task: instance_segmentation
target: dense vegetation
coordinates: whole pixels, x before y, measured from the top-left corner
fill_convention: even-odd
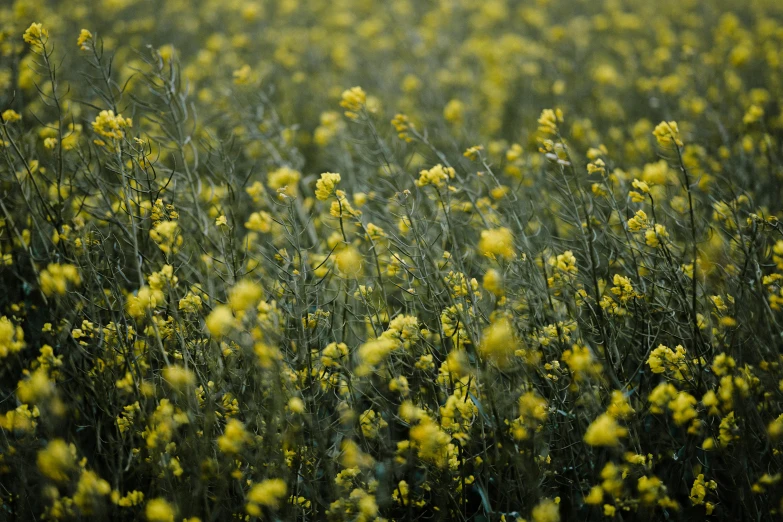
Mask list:
[[[782,511],[783,367],[783,4],[775,0],[393,0],[73,0],[69,2],[16,0],[0,7],[0,520],[146,520],[150,522],[248,520],[451,520],[556,522],[560,520],[770,520]]]

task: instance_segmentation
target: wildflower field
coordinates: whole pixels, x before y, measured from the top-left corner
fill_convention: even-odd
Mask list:
[[[4,0],[0,13],[0,521],[54,520],[180,522],[256,521],[403,521],[776,520],[783,511],[783,2],[770,0]]]

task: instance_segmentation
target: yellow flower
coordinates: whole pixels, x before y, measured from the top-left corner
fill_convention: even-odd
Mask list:
[[[341,360],[348,356],[349,351],[347,345],[344,343],[340,343],[332,342],[323,349],[321,356],[321,363],[325,368],[334,367],[336,368],[341,366]]]
[[[492,269],[488,269],[483,278],[482,285],[486,290],[498,297],[502,296],[504,292],[503,278],[499,271]]]
[[[71,264],[62,264],[50,263],[47,268],[41,271],[40,278],[41,289],[46,296],[56,295],[63,295],[66,294],[68,282],[76,286],[81,285],[81,279],[76,266]]]
[[[358,113],[366,104],[367,99],[366,94],[361,87],[357,86],[346,90],[342,92],[340,106],[346,109],[345,116],[354,120],[358,118]]]
[[[462,155],[472,161],[474,161],[478,158],[481,151],[484,150],[484,147],[480,145],[472,146],[467,149]]]
[[[258,360],[260,366],[265,369],[271,368],[275,362],[281,358],[281,353],[277,348],[262,342],[254,344],[254,352]]]
[[[202,304],[202,300],[200,296],[195,294],[191,290],[184,298],[180,299],[178,305],[178,309],[184,312],[189,313],[195,313],[201,310]]]
[[[619,390],[613,390],[611,396],[611,402],[606,412],[613,417],[619,419],[626,419],[636,411],[631,406],[625,394]]]
[[[588,445],[612,447],[619,446],[621,438],[627,436],[627,430],[621,427],[611,415],[604,413],[592,422],[588,428],[584,436],[584,440]]]
[[[82,470],[73,499],[74,503],[78,506],[82,514],[89,515],[93,513],[99,504],[100,498],[109,494],[111,490],[109,483],[105,480],[101,479],[95,472],[87,470]]]
[[[400,347],[399,342],[387,337],[383,336],[369,341],[361,345],[358,350],[358,357],[361,364],[356,370],[356,374],[359,376],[367,375],[374,368],[381,364],[392,351]]]
[[[550,258],[549,264],[553,266],[558,276],[563,277],[566,279],[573,279],[578,273],[578,268],[576,262],[576,258],[572,251],[568,250],[563,253],[558,255],[554,258]]]
[[[680,138],[680,132],[676,121],[668,121],[670,122],[663,121],[656,126],[653,133],[658,143],[661,147],[667,148],[675,145],[678,147],[682,147],[683,143]]]
[[[335,265],[340,275],[347,278],[356,278],[361,274],[363,267],[363,260],[361,255],[355,247],[351,246],[347,246],[338,251],[335,255]]]
[[[418,455],[421,459],[430,461],[441,467],[446,464],[448,447],[451,441],[451,437],[438,426],[433,420],[428,417],[424,417],[419,424],[410,429],[410,438],[417,449]]]
[[[183,243],[183,239],[180,228],[177,221],[160,221],[150,232],[150,237],[165,254],[176,254]]]
[[[707,494],[707,489],[715,490],[717,488],[717,484],[714,480],[706,481],[705,480],[704,474],[699,474],[693,483],[689,498],[693,505],[703,505]]]
[[[677,503],[669,498],[666,494],[667,488],[659,478],[655,476],[650,477],[646,476],[641,476],[637,482],[637,487],[642,503],[646,505],[658,504],[663,507],[668,507],[676,510],[679,507]]]
[[[397,113],[391,121],[391,123],[397,133],[399,138],[404,141],[409,142],[413,140],[408,131],[414,128],[408,117],[404,114]]]
[[[562,358],[574,375],[575,381],[581,381],[593,376],[600,376],[601,366],[593,355],[591,350],[587,347],[574,344],[571,350],[564,350]]]
[[[443,113],[444,119],[448,122],[457,125],[462,122],[465,108],[464,104],[460,100],[452,99],[447,104],[444,108]]]
[[[509,364],[519,344],[509,318],[502,317],[494,322],[488,327],[484,329],[482,336],[482,340],[479,346],[479,352],[482,356],[498,365],[503,366]]]
[[[590,492],[585,498],[585,502],[590,505],[596,505],[600,504],[603,500],[604,493],[601,486],[593,486],[590,491]]]
[[[267,179],[268,186],[272,189],[278,192],[278,198],[283,199],[286,197],[296,197],[298,193],[298,183],[301,178],[301,173],[298,171],[286,166],[284,166],[269,173]]]
[[[430,169],[420,171],[420,176],[414,183],[419,187],[430,185],[440,188],[445,186],[449,179],[453,179],[455,176],[455,170],[450,167],[443,167],[440,163]]]
[[[734,412],[732,411],[725,416],[721,421],[719,427],[719,441],[721,446],[724,447],[728,446],[731,442],[739,438],[737,425]]]
[[[176,512],[174,507],[169,502],[162,498],[157,498],[149,501],[145,508],[145,513],[146,519],[150,522],[174,522]]]
[[[768,433],[771,438],[776,439],[780,438],[783,433],[783,414],[782,414],[776,418],[776,419],[769,423],[768,428]]]
[[[316,190],[315,195],[318,200],[325,201],[333,193],[336,186],[341,180],[340,174],[327,172],[321,174],[320,178],[316,183]]]
[[[642,210],[638,210],[633,217],[629,219],[627,223],[630,231],[637,232],[642,230],[647,227],[647,221],[648,219],[646,213]]]
[[[289,399],[287,405],[288,409],[293,413],[298,414],[304,413],[305,409],[305,405],[303,400],[298,397],[293,397]]]
[[[181,366],[172,365],[165,368],[162,373],[163,378],[169,386],[175,390],[184,391],[194,386],[196,381],[196,376],[192,371]]]
[[[598,158],[593,162],[587,164],[587,170],[588,174],[599,174],[601,175],[605,173],[605,163],[602,159]]]
[[[26,43],[30,44],[32,48],[37,50],[48,39],[49,33],[47,29],[43,27],[41,23],[31,23],[31,25],[27,28],[23,34],[23,39]]]
[[[115,490],[111,494],[111,499],[113,503],[122,507],[130,507],[138,505],[142,503],[144,499],[144,495],[143,492],[136,490],[131,491],[122,497],[120,492]]]
[[[562,111],[559,109],[554,110],[550,109],[544,109],[541,114],[538,121],[539,126],[538,129],[540,133],[554,135],[558,133],[558,122],[564,122]]]
[[[498,228],[482,231],[478,247],[479,252],[483,255],[492,259],[499,257],[507,260],[511,259],[515,256],[514,239],[511,230],[505,227]]]
[[[268,212],[262,211],[255,212],[250,215],[245,223],[246,228],[252,231],[266,233],[270,232],[273,224],[273,218]]]
[[[556,501],[548,499],[544,499],[535,506],[532,511],[532,516],[533,522],[559,522],[560,520],[559,509]]]
[[[85,51],[89,50],[89,45],[92,41],[93,37],[92,33],[86,29],[81,29],[80,33],[77,40],[77,45],[81,50]]]
[[[223,433],[217,440],[218,447],[223,453],[230,454],[236,454],[240,452],[245,443],[249,440],[250,436],[246,430],[244,425],[241,421],[234,419],[229,419]]]
[[[145,316],[147,312],[164,303],[165,297],[162,291],[158,289],[153,289],[147,286],[143,286],[137,291],[136,295],[130,295],[127,297],[126,310],[130,316],[136,319],[141,319]]]
[[[232,74],[234,83],[238,85],[245,85],[251,82],[252,73],[252,69],[249,65],[245,64],[240,69],[234,70]]]
[[[654,227],[645,231],[645,241],[647,245],[654,248],[659,246],[662,240],[666,240],[669,236],[667,231],[664,225],[659,224],[655,224]]]
[[[252,516],[259,516],[261,513],[259,506],[264,506],[272,509],[276,509],[285,496],[287,491],[286,483],[281,479],[266,479],[260,483],[253,485],[247,495],[248,504],[246,506],[246,512]]]
[[[263,288],[257,283],[246,279],[242,279],[229,292],[228,299],[230,308],[235,312],[241,312],[251,307],[256,307],[263,294]]]
[[[652,390],[648,396],[648,400],[651,404],[651,411],[654,413],[663,413],[663,407],[666,405],[677,395],[678,391],[671,383],[662,382]]]
[[[125,129],[132,127],[132,120],[129,118],[123,118],[121,114],[115,115],[112,110],[103,110],[98,115],[92,125],[93,130],[102,137],[120,140],[125,136]]]
[[[55,393],[55,385],[48,375],[45,368],[40,367],[27,377],[27,379],[20,380],[17,385],[17,396],[21,402],[33,405],[38,404],[50,397]]]
[[[21,120],[21,116],[15,111],[11,109],[6,109],[8,110],[3,111],[1,116],[3,121],[9,123]]]
[[[679,391],[676,397],[669,402],[668,406],[672,413],[673,419],[677,425],[683,425],[697,417],[697,413],[693,406],[698,402],[695,397],[683,391]]]
[[[362,433],[366,439],[373,439],[377,437],[382,429],[388,426],[387,422],[373,409],[368,409],[361,413],[359,417],[359,421]]]
[[[258,204],[263,201],[263,197],[266,192],[263,184],[259,181],[255,181],[255,182],[244,190],[250,196],[254,203]]]
[[[233,328],[235,321],[230,307],[226,305],[217,305],[212,311],[206,319],[206,325],[208,330],[213,337],[221,337],[226,335]]]
[[[639,179],[634,179],[632,183],[632,186],[640,191],[645,194],[649,194],[650,190],[650,188],[647,182],[638,180]]]
[[[745,125],[749,125],[758,121],[763,118],[764,114],[764,110],[757,105],[751,105],[743,117],[743,122]]]
[[[40,472],[46,477],[54,481],[60,482],[64,482],[68,480],[68,474],[74,469],[76,461],[76,449],[74,445],[69,445],[61,439],[53,439],[44,449],[39,451],[37,455],[37,465]]]
[[[25,348],[24,333],[22,326],[16,325],[5,316],[0,317],[0,360],[11,354],[16,353]]]

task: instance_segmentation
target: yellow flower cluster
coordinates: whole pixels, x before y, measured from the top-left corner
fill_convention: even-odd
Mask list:
[[[9,356],[22,350],[26,347],[23,328],[17,324],[15,325],[8,317],[4,316],[0,318],[0,359],[4,359]]]
[[[455,178],[455,170],[451,167],[443,167],[440,163],[430,169],[421,171],[418,179],[415,184],[419,187],[424,187],[430,185],[439,188],[445,187],[449,180]]]
[[[327,200],[334,191],[336,186],[342,179],[339,173],[321,173],[320,179],[316,183],[316,190],[315,194],[317,199],[323,201]]]
[[[33,22],[23,33],[23,40],[27,43],[34,49],[40,49],[45,44],[48,39],[49,35],[48,29],[44,27],[41,23],[37,23]]]
[[[40,276],[41,289],[45,295],[49,296],[56,295],[64,295],[67,291],[69,283],[78,287],[81,283],[81,278],[77,267],[72,264],[66,264],[50,263],[47,268],[41,271]]]
[[[479,252],[492,259],[499,258],[509,260],[513,258],[515,254],[514,239],[513,234],[509,228],[504,227],[500,227],[495,229],[485,230],[481,232],[478,248]]]
[[[365,107],[367,100],[366,94],[362,88],[358,86],[346,90],[342,92],[340,106],[346,109],[345,116],[350,119],[357,119],[359,115],[358,113]]]
[[[274,509],[277,508],[287,492],[287,487],[285,483],[282,479],[267,479],[259,483],[253,485],[247,494],[247,499],[246,512],[252,516],[261,516],[261,506]]]
[[[89,50],[93,40],[93,35],[89,30],[85,29],[81,29],[81,30],[77,39],[77,45],[81,50],[85,51]]]
[[[121,114],[116,114],[111,110],[102,110],[96,117],[92,124],[93,131],[101,137],[117,140],[123,139],[125,135],[125,129],[132,127],[132,120],[129,118],[123,118]]]

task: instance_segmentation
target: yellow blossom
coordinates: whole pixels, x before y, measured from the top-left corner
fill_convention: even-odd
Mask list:
[[[584,437],[585,442],[592,446],[604,446],[613,447],[620,445],[620,439],[627,435],[627,430],[621,427],[611,415],[604,413],[592,422],[586,431]]]
[[[93,37],[92,33],[86,29],[81,29],[80,33],[77,40],[77,45],[81,50],[85,51],[89,50],[89,46],[92,41]]]
[[[54,439],[48,443],[45,449],[39,451],[37,457],[37,463],[39,471],[46,477],[57,482],[64,482],[68,480],[69,473],[74,469],[76,461],[76,449],[73,445],[69,445],[61,439]]]
[[[180,228],[177,221],[161,221],[153,227],[150,233],[150,237],[165,254],[176,254],[183,243],[183,239]]]
[[[145,509],[145,515],[148,522],[174,522],[176,511],[174,507],[169,502],[162,498],[156,498],[147,502]]]
[[[253,485],[247,495],[247,502],[246,509],[248,513],[253,516],[258,516],[261,512],[259,506],[264,506],[275,510],[279,505],[280,501],[285,497],[287,489],[285,482],[281,479],[267,479],[257,484]]]
[[[465,106],[461,101],[456,99],[451,99],[443,109],[443,115],[444,119],[448,122],[456,125],[461,123],[464,115]]]
[[[0,116],[3,122],[10,123],[15,122],[21,120],[21,116],[15,111],[11,109],[6,109],[8,110],[3,111]]]
[[[363,260],[361,255],[355,247],[351,246],[347,246],[339,250],[335,255],[335,265],[340,275],[347,278],[356,278],[361,274],[363,267]]]
[[[267,211],[260,211],[258,212],[253,212],[245,223],[246,228],[252,231],[266,233],[270,232],[272,228],[273,222],[272,216]]]
[[[235,321],[230,307],[226,305],[217,305],[212,311],[206,319],[206,325],[209,332],[213,337],[221,337],[225,335],[233,328]]]
[[[236,454],[240,452],[245,444],[250,438],[243,423],[236,419],[229,419],[225,427],[223,435],[219,436],[217,440],[218,447],[223,453],[230,454]]]
[[[316,183],[316,190],[315,194],[317,199],[323,201],[327,200],[329,196],[333,193],[336,186],[341,180],[340,174],[327,172],[321,174],[320,178]]]
[[[33,49],[37,50],[48,40],[49,32],[41,23],[31,23],[31,25],[27,28],[23,34],[23,40],[30,45]]]
[[[192,371],[181,366],[175,365],[165,367],[162,373],[163,378],[169,386],[175,390],[183,391],[195,385],[196,377]]]
[[[96,118],[92,123],[93,130],[101,137],[106,138],[120,140],[125,136],[125,129],[132,127],[132,120],[129,118],[125,118],[120,114],[115,115],[114,111],[110,110],[103,110],[98,114]]]
[[[418,187],[422,187],[430,185],[440,188],[444,188],[449,179],[455,178],[455,170],[450,167],[443,167],[440,163],[430,169],[420,171],[420,176],[415,182]]]
[[[367,99],[366,93],[364,91],[361,87],[356,86],[342,92],[340,106],[346,109],[345,116],[351,119],[357,119],[359,111],[366,105]]]
[[[26,345],[24,339],[24,332],[21,325],[15,325],[8,317],[4,316],[0,318],[0,361],[10,355],[21,351]]]
[[[270,188],[278,192],[278,198],[282,199],[286,197],[296,197],[298,193],[298,184],[302,174],[298,171],[286,166],[277,169],[269,173],[267,177],[267,183]]]
[[[509,364],[512,356],[514,355],[519,343],[511,323],[507,318],[500,318],[483,331],[481,344],[479,346],[479,351],[483,357],[501,366]]]
[[[544,499],[534,507],[531,514],[533,522],[560,522],[560,517],[559,510],[557,502],[549,499]]]
[[[511,230],[505,227],[498,228],[482,231],[478,247],[479,252],[483,255],[493,259],[499,257],[507,260],[511,259],[515,256],[514,239]]]
[[[257,283],[244,278],[238,282],[229,292],[228,299],[230,308],[235,312],[241,312],[251,307],[255,307],[263,295],[263,288]]]
[[[538,120],[539,127],[538,128],[539,132],[546,134],[551,134],[553,135],[558,133],[558,123],[562,123],[564,119],[561,109],[551,110],[553,109],[544,109],[541,114]]]
[[[655,127],[653,133],[658,143],[662,147],[667,148],[675,145],[678,147],[682,147],[683,143],[680,138],[680,131],[677,122],[673,121],[668,121],[670,122],[663,121]]]

